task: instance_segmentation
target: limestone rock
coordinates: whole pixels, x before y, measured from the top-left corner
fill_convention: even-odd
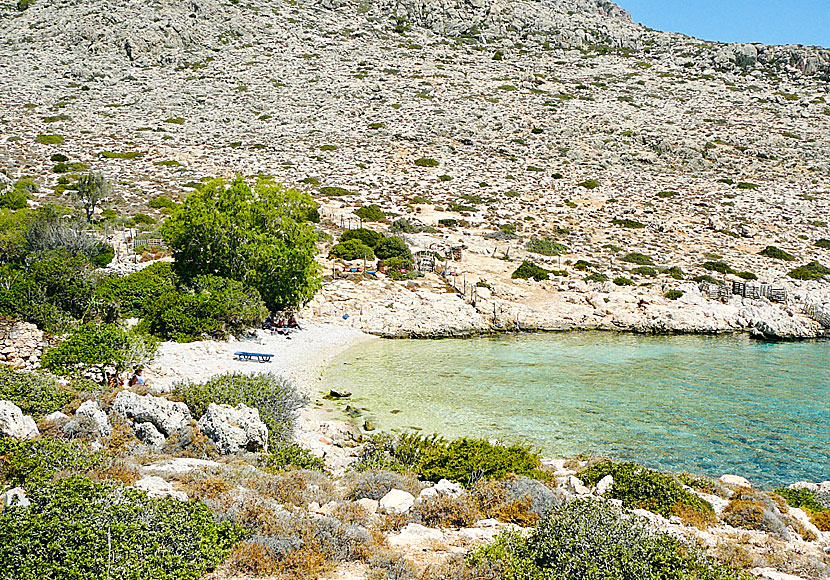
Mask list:
[[[567,490],[573,494],[580,495],[590,495],[591,493],[590,489],[586,487],[582,481],[575,476],[572,475],[568,477],[567,484]]]
[[[725,474],[718,478],[720,482],[727,485],[743,487],[752,488],[752,484],[745,478],[741,476],[729,474]]]
[[[2,400],[0,403],[0,438],[5,437],[10,437],[20,439],[31,439],[39,435],[39,431],[33,418],[24,414],[20,408],[10,401]]]
[[[70,418],[69,416],[59,411],[56,411],[47,415],[43,419],[48,422],[58,423],[69,420]]]
[[[444,535],[439,529],[430,528],[414,523],[409,523],[399,533],[390,535],[387,540],[391,547],[401,547],[424,548],[431,546],[435,542],[439,542],[444,540]]]
[[[362,507],[366,512],[372,515],[376,514],[379,508],[379,501],[368,498],[363,498],[354,502]]]
[[[112,406],[112,410],[138,423],[148,422],[153,424],[159,432],[166,436],[187,426],[193,418],[185,403],[170,401],[164,398],[151,395],[140,396],[130,391],[122,391],[116,396]]]
[[[216,445],[220,452],[226,454],[253,451],[267,450],[268,440],[268,429],[261,419],[257,409],[240,404],[235,407],[228,405],[211,403],[205,414],[198,422],[199,427]]]
[[[150,422],[143,423],[140,423],[135,426],[135,434],[138,439],[150,447],[160,447],[166,440],[165,436]]]
[[[609,474],[604,477],[597,483],[596,488],[596,493],[601,496],[603,496],[609,491],[613,488],[614,481],[612,476]]]
[[[397,489],[391,489],[379,502],[379,508],[387,512],[400,514],[408,512],[413,506],[416,498],[411,494],[405,491]]]
[[[98,431],[101,436],[107,436],[112,432],[112,428],[109,423],[106,413],[102,410],[96,401],[92,400],[87,400],[82,403],[75,412],[76,417],[88,417],[97,425]]]
[[[159,475],[173,475],[177,476],[185,474],[195,470],[200,470],[204,471],[220,468],[221,464],[215,461],[193,458],[173,458],[148,465],[141,468],[141,471]]]
[[[31,505],[30,501],[27,497],[24,488],[16,487],[6,492],[3,497],[3,502],[4,508],[23,507],[27,507]]]
[[[132,486],[136,489],[142,490],[147,492],[148,497],[155,498],[163,497],[167,496],[172,497],[181,501],[187,501],[188,498],[186,493],[175,490],[169,482],[158,476],[146,476],[139,480]]]

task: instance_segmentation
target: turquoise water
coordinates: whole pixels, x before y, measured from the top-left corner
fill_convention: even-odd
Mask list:
[[[822,481],[830,478],[830,342],[762,343],[743,337],[664,336],[660,337],[585,332],[434,341],[381,340],[355,347],[334,361],[324,374],[327,386],[352,391],[352,406],[360,408],[381,428],[406,431],[414,428],[449,436],[470,436],[528,443],[552,457],[566,457],[585,452],[635,460],[654,468],[712,475],[735,473],[767,486],[803,480]]]

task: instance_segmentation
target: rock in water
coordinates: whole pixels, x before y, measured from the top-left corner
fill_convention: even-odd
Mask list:
[[[225,454],[238,453],[245,451],[256,451],[267,450],[268,438],[268,429],[261,419],[257,409],[240,404],[235,407],[228,405],[211,403],[208,407],[207,411],[198,423],[199,428],[215,443],[220,452]]]
[[[5,437],[10,437],[20,439],[31,439],[39,435],[39,431],[35,422],[30,416],[24,415],[20,408],[10,401],[4,400],[0,402],[0,438]]]

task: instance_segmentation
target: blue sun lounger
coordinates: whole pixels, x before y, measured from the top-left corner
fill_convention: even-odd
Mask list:
[[[274,355],[272,354],[268,354],[247,352],[243,352],[235,352],[234,355],[238,360],[243,361],[251,361],[255,359],[261,363],[270,362]]]

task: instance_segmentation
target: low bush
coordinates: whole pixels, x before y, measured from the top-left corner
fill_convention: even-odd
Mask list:
[[[382,260],[387,260],[390,258],[402,258],[412,261],[412,254],[404,240],[399,237],[391,236],[381,239],[374,247],[374,252],[377,257]]]
[[[607,475],[612,475],[614,482],[612,488],[605,496],[621,500],[627,509],[642,508],[667,517],[671,515],[680,515],[680,508],[687,507],[707,517],[714,517],[714,513],[710,504],[684,489],[681,483],[674,477],[651,470],[631,462],[620,462],[602,461],[580,472],[579,477],[588,485],[594,486]]]
[[[795,256],[775,246],[768,246],[758,254],[759,255],[775,259],[787,261],[795,261]]]
[[[613,225],[626,228],[639,229],[645,228],[645,224],[635,220],[624,218],[626,219],[618,218],[612,220]]]
[[[443,219],[439,219],[438,222],[439,225],[445,227],[457,227],[459,224],[458,220],[451,218],[445,218]]]
[[[283,471],[288,468],[294,468],[323,471],[325,470],[325,462],[321,459],[315,456],[308,450],[292,443],[285,445],[272,445],[269,449],[268,453],[260,456],[259,461],[259,466],[266,471],[271,472],[276,472]]]
[[[326,196],[333,197],[346,196],[350,195],[354,195],[354,193],[347,189],[341,187],[331,186],[324,186],[319,189],[319,193]]]
[[[155,209],[173,209],[176,205],[176,203],[168,197],[163,195],[160,195],[150,200],[147,204],[148,207]]]
[[[200,578],[224,559],[243,534],[241,529],[228,523],[215,524],[210,511],[201,502],[182,502],[172,498],[150,499],[145,492],[104,483],[96,483],[80,477],[72,477],[27,488],[31,507],[4,510],[0,516],[0,577],[24,580],[71,578],[83,579],[104,578],[153,578],[159,580],[183,580]]]
[[[631,252],[619,259],[625,262],[631,263],[644,266],[653,266],[654,264],[653,260],[648,256],[641,253],[635,252]]]
[[[372,204],[367,206],[363,206],[354,211],[355,215],[366,221],[373,222],[378,222],[386,220],[386,214],[381,210],[379,206],[375,204]]]
[[[588,189],[594,189],[599,187],[600,185],[599,181],[595,179],[589,179],[584,181],[577,184],[579,186]]]
[[[653,267],[643,266],[644,267],[639,267],[632,269],[633,273],[643,276],[654,277],[658,274],[657,270]]]
[[[195,417],[202,417],[210,403],[236,405],[241,403],[258,409],[262,420],[269,428],[269,444],[289,443],[294,430],[297,410],[307,403],[307,397],[287,378],[268,373],[257,374],[228,373],[215,376],[203,383],[178,383],[174,389],[175,396],[185,402]]]
[[[830,274],[830,269],[816,261],[814,261],[794,269],[787,274],[792,278],[800,280],[820,280],[825,276]]]
[[[797,508],[802,508],[809,512],[819,512],[828,509],[817,500],[812,490],[805,488],[792,489],[790,488],[780,488],[775,490],[776,494],[784,498],[789,506]]]
[[[419,167],[436,167],[440,164],[437,160],[430,158],[423,157],[415,160],[414,164]]]
[[[23,413],[37,417],[45,415],[61,409],[75,397],[75,391],[58,383],[56,379],[48,375],[31,372],[16,371],[5,365],[0,365],[0,400],[8,400],[20,407]]]
[[[653,580],[737,580],[745,578],[742,573],[717,563],[697,548],[662,532],[655,532],[644,519],[631,517],[611,505],[588,500],[578,500],[544,516],[527,539],[512,531],[499,536],[495,542],[474,552],[468,559],[471,566],[489,568],[498,563],[500,569],[498,573],[487,578],[565,580],[598,580],[610,578],[647,578]]]
[[[757,280],[758,276],[752,272],[746,271],[741,271],[737,273],[737,276],[745,280]]]
[[[364,499],[380,500],[393,489],[399,489],[408,492],[417,497],[422,487],[414,475],[381,470],[373,470],[354,473],[348,480],[346,498],[352,501]]]
[[[384,238],[383,234],[367,228],[359,228],[345,231],[340,237],[338,241],[342,243],[351,240],[357,240],[370,248],[374,248]]]
[[[680,194],[676,191],[661,191],[656,195],[661,198],[671,198],[676,197]]]
[[[388,278],[399,281],[413,279],[423,276],[420,272],[416,270],[413,261],[409,259],[401,257],[393,257],[383,261],[383,267]]]
[[[528,260],[524,260],[520,266],[512,273],[511,278],[514,279],[526,279],[524,280],[532,279],[538,281],[547,280],[549,277],[549,271]]]
[[[53,478],[57,474],[68,475],[72,474],[93,475],[97,477],[113,466],[113,456],[105,451],[96,451],[83,442],[66,441],[44,437],[32,440],[19,440],[12,438],[0,439],[0,481],[11,487],[20,486],[27,488],[36,487]]]
[[[817,247],[824,249],[830,249],[830,239],[823,238],[818,240],[813,244]]]
[[[471,527],[481,518],[481,514],[471,497],[467,495],[456,497],[440,494],[422,500],[416,503],[413,511],[416,522],[428,527],[454,528]]]
[[[563,244],[551,238],[542,238],[528,241],[526,249],[530,252],[548,256],[557,256],[563,254],[568,253],[568,248]]]
[[[736,272],[728,263],[721,261],[706,261],[700,266],[703,268],[712,271],[718,272],[722,274],[735,274]]]
[[[349,239],[351,240],[341,241],[333,246],[329,252],[329,258],[335,258],[347,261],[362,259],[372,260],[375,256],[373,249],[369,246],[356,239]]]
[[[677,300],[684,295],[684,291],[675,289],[670,289],[664,293],[664,297],[670,300]]]
[[[51,134],[39,134],[36,138],[36,142],[40,144],[45,144],[49,145],[54,144],[63,144],[65,140],[63,136],[59,135]]]
[[[608,281],[608,276],[605,274],[599,272],[595,272],[585,277],[584,280],[587,282],[595,282],[600,283]]]
[[[634,285],[634,283],[631,279],[624,277],[618,277],[614,278],[613,283],[618,286],[630,286]]]
[[[170,263],[159,262],[126,276],[117,276],[109,277],[101,281],[97,287],[95,293],[96,298],[106,303],[114,305],[117,309],[120,315],[131,317],[144,317],[160,297],[169,292],[175,291],[177,280]]]
[[[673,266],[668,268],[662,268],[658,271],[662,274],[667,275],[676,280],[680,280],[684,279],[685,275],[682,269],[678,266]]]

